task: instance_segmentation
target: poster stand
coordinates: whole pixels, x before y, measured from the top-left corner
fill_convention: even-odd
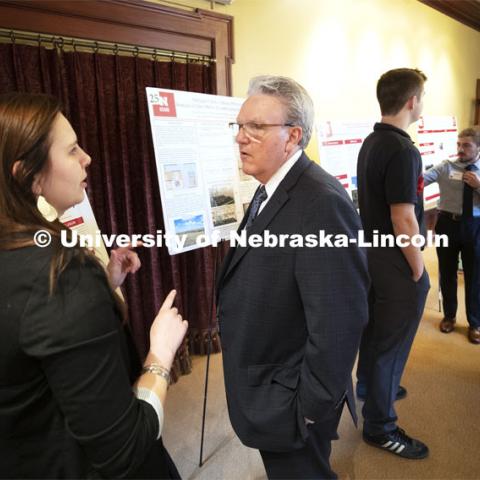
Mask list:
[[[209,373],[211,352],[212,352],[212,332],[213,328],[212,323],[212,319],[216,301],[216,276],[218,265],[220,261],[219,246],[213,247],[215,252],[213,268],[213,282],[209,315],[208,332],[206,372],[205,376],[204,395],[202,416],[201,435],[200,446],[199,467],[203,467],[203,456],[205,433],[206,417],[206,413],[208,390]]]

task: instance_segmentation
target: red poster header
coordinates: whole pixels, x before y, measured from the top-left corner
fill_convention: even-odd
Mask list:
[[[67,228],[71,228],[80,225],[84,223],[84,221],[83,217],[80,217],[73,219],[66,222],[64,224]]]
[[[330,146],[343,145],[344,143],[344,141],[342,140],[331,140],[333,141],[328,141],[322,142],[322,146]]]
[[[153,111],[154,116],[159,116],[176,117],[176,108],[175,103],[174,94],[170,92],[161,92],[160,90],[158,94],[159,98],[159,102],[152,105]]]
[[[435,129],[431,130],[420,130],[419,129],[418,134],[435,133],[455,132],[457,132],[457,129]]]

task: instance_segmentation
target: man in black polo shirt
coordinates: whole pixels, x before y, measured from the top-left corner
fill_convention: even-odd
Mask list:
[[[396,425],[397,418],[393,401],[406,395],[406,390],[400,386],[400,381],[423,311],[430,284],[420,249],[409,244],[406,246],[368,248],[368,267],[372,282],[370,294],[370,319],[363,335],[357,372],[358,382],[356,390],[366,398],[362,412],[364,417],[363,438],[367,443],[403,457],[411,459],[425,458],[428,454],[428,446],[410,437]],[[377,95],[382,115],[381,123],[375,124],[373,132],[365,140],[359,154],[357,170],[359,207],[366,240],[372,241],[374,233],[382,234],[403,235],[408,239],[417,234],[424,234],[423,211],[423,181],[421,156],[406,131],[407,127],[419,119],[423,106],[424,84],[426,77],[420,70],[403,68],[389,71],[381,76],[377,84]]]

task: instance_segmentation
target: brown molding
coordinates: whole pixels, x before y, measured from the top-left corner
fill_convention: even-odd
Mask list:
[[[196,10],[207,23],[212,26],[222,24],[224,28],[217,28],[217,34],[215,38],[215,45],[218,50],[220,55],[217,57],[217,77],[222,74],[222,82],[224,82],[229,95],[231,95],[232,89],[231,65],[234,63],[234,40],[233,17],[215,12],[199,9]]]
[[[429,6],[462,23],[480,32],[480,2],[477,0],[417,0],[422,3]]]
[[[219,13],[198,9],[194,11],[187,11],[140,0],[85,0],[81,1],[49,0],[0,0],[0,27],[63,36],[84,38],[91,40],[114,42],[208,56],[216,59],[216,93],[223,95],[231,95],[231,64],[233,60],[233,17]]]
[[[474,125],[479,126],[480,126],[480,79],[477,79],[476,84],[476,91],[475,106],[475,110]]]

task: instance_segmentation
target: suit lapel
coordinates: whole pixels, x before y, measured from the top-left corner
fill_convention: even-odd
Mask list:
[[[278,187],[275,194],[255,220],[254,222],[247,232],[247,238],[254,234],[262,233],[281,208],[288,200],[289,197],[287,193],[283,190],[279,193],[280,187]],[[234,249],[234,253],[225,273],[225,278],[230,273],[243,257],[251,248],[247,243],[247,247],[237,247]]]
[[[289,190],[295,185],[302,174],[312,163],[306,155],[303,153],[287,174],[275,191],[272,197],[262,211],[256,218],[249,230],[247,236],[254,234],[261,234],[272,221],[281,209],[289,199]],[[219,276],[218,289],[223,281],[232,271],[250,249],[248,245],[245,247],[230,248],[226,258],[222,267],[221,275]],[[243,230],[250,208],[249,207],[237,232],[239,233]]]
[[[230,247],[225,258],[222,263],[219,274],[217,278],[216,285],[216,297],[218,303],[218,294],[220,286],[226,274],[229,269],[230,265],[235,254],[238,249],[233,247]],[[252,207],[251,202],[237,230],[237,235],[243,230],[249,215],[250,211]],[[255,192],[256,193],[260,185]]]

